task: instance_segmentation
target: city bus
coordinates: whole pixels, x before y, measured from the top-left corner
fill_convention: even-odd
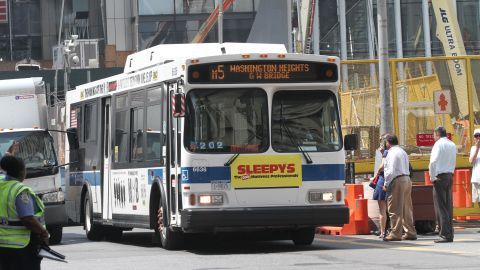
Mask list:
[[[160,45],[128,56],[123,74],[81,85],[68,92],[66,104],[68,136],[67,200],[73,200],[72,220],[83,223],[88,240],[119,240],[123,231],[135,228],[153,229],[162,246],[167,249],[181,249],[186,233],[210,233],[252,230],[280,230],[297,245],[309,245],[313,241],[316,227],[320,225],[343,225],[349,222],[349,212],[344,203],[345,149],[354,147],[355,138],[342,138],[338,106],[339,58],[288,53],[283,45],[225,43],[221,44],[188,44]]]

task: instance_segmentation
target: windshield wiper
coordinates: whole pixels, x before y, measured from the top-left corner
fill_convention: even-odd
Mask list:
[[[234,154],[225,164],[224,162],[224,166],[229,166],[237,159],[240,154],[241,153],[238,153]]]
[[[296,145],[300,151],[303,155],[307,163],[308,164],[312,164],[312,160],[308,153],[305,151],[304,150],[298,142],[295,137],[292,133],[288,127],[285,123],[285,120],[282,116],[281,120],[281,124],[282,128],[286,131],[286,133],[290,140],[292,144]]]

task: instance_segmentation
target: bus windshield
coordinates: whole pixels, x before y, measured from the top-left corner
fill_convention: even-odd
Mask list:
[[[268,113],[267,96],[264,90],[256,88],[248,89],[198,89],[188,92],[185,125],[185,146],[189,151],[197,153],[248,153],[263,152],[267,150],[269,129],[268,124]]]
[[[56,158],[50,134],[44,131],[20,131],[18,132],[8,132],[0,133],[0,151],[1,155],[10,154],[23,159],[25,163],[27,171],[27,177],[33,175],[41,176],[37,174],[45,175],[49,173],[46,168],[57,165]]]
[[[331,92],[318,90],[319,91],[282,91],[276,92],[273,98],[272,113],[272,146],[275,151],[280,152],[297,152],[301,151],[310,152],[328,152],[342,150],[342,145],[340,125],[335,95]]]

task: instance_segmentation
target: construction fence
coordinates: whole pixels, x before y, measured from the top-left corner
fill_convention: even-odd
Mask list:
[[[480,56],[459,56],[457,57],[443,57],[390,59],[389,64],[390,71],[389,76],[392,104],[394,133],[398,136],[400,144],[404,147],[410,157],[411,162],[415,170],[428,170],[428,161],[433,144],[433,132],[436,126],[444,126],[458,150],[457,168],[468,168],[468,157],[473,140],[473,132],[475,128],[480,127],[480,107],[479,103],[480,89]],[[341,110],[341,118],[344,134],[358,133],[360,140],[360,150],[356,151],[351,159],[355,160],[357,173],[372,173],[375,156],[375,150],[380,146],[380,109],[378,79],[378,60],[349,60],[342,62],[341,68],[342,80],[340,92]]]

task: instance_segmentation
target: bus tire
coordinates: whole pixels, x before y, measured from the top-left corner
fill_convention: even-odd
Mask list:
[[[104,230],[105,237],[107,241],[115,242],[119,242],[121,240],[123,233],[123,229],[121,228],[110,226],[106,226],[103,228]]]
[[[60,225],[47,225],[46,228],[50,236],[49,240],[49,244],[52,245],[56,245],[60,244],[62,239],[63,233],[63,227]]]
[[[167,215],[164,215],[164,211],[163,202],[161,202],[157,214],[157,226],[156,230],[158,233],[160,238],[160,242],[163,248],[167,250],[177,250],[182,249],[184,242],[184,237],[183,232],[174,231],[170,226],[166,226],[163,224],[168,224],[167,219]]]
[[[298,229],[293,231],[292,235],[292,239],[295,245],[300,246],[304,246],[311,245],[314,239],[315,235],[315,229],[314,227],[310,227],[308,228],[304,228]]]
[[[89,194],[88,192],[85,196],[84,203],[84,218],[85,222],[84,227],[86,233],[87,239],[91,240],[92,241],[98,241],[102,240],[104,236],[104,232],[102,226],[97,224],[94,224],[93,219],[93,208],[90,202]]]
[[[181,232],[173,231],[172,228],[165,228],[165,232],[164,234],[160,233],[160,236],[162,247],[167,250],[179,250],[183,248],[184,242],[184,237],[183,232]]]

